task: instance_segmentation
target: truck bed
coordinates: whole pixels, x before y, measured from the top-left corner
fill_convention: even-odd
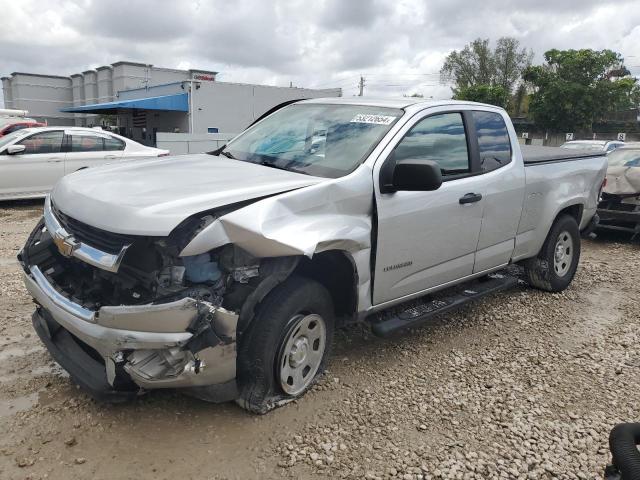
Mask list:
[[[605,152],[590,150],[567,149],[565,148],[525,145],[520,145],[525,166],[570,161],[605,156]]]

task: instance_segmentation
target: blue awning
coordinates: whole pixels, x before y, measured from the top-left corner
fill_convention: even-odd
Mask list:
[[[174,111],[189,112],[188,93],[177,94],[160,96],[110,102],[65,108],[61,109],[62,112],[110,113],[115,113],[116,110],[124,109],[159,110],[168,111]]]

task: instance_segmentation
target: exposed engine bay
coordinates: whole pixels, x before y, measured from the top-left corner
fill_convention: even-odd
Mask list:
[[[164,303],[188,297],[232,310],[238,309],[241,305],[233,301],[252,288],[248,285],[251,279],[259,276],[259,261],[240,249],[231,245],[223,247],[213,252],[182,258],[178,256],[181,246],[177,238],[129,237],[131,244],[117,272],[106,271],[60,254],[42,222],[34,232],[23,253],[24,259],[31,265],[37,265],[47,276],[61,293],[87,309],[95,310],[105,306],[128,305],[141,305],[149,303]],[[106,232],[98,232],[107,235],[114,235]]]
[[[250,316],[253,306],[272,288],[292,271],[296,263],[290,259],[257,259],[235,245],[226,245],[213,251],[192,256],[180,257],[179,253],[192,236],[215,219],[210,215],[187,219],[167,237],[130,236],[106,232],[84,224],[53,209],[56,220],[66,233],[72,232],[73,241],[91,246],[106,254],[125,252],[115,272],[92,265],[67,254],[50,231],[54,228],[44,218],[33,231],[19,258],[28,277],[27,286],[40,306],[41,323],[53,339],[60,329],[105,368],[110,388],[136,390],[141,388],[192,387],[196,395],[209,400],[228,400],[235,390],[218,395],[212,385],[235,380],[236,338],[240,314],[244,307]],[[85,320],[77,324],[60,325],[52,319],[45,303],[50,297]],[[97,324],[102,330],[97,334],[83,330]],[[41,294],[42,288],[53,290],[48,297]]]

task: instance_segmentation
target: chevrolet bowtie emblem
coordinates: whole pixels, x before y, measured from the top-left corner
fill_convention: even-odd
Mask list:
[[[78,245],[75,241],[71,235],[65,237],[64,235],[56,231],[52,236],[53,241],[62,255],[68,257],[70,257],[75,249]]]

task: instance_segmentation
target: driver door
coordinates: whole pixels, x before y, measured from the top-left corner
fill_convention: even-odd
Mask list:
[[[460,279],[473,273],[474,262],[482,221],[484,202],[482,197],[484,188],[482,176],[473,174],[477,168],[477,143],[468,137],[471,121],[469,114],[462,111],[430,111],[402,129],[399,133],[402,137],[396,144],[388,147],[383,162],[378,161],[374,175],[378,222],[373,297],[373,304],[377,305],[421,292]],[[441,168],[443,183],[436,191],[398,191],[382,194],[380,186],[380,170],[390,167],[386,163],[410,158],[436,161]]]
[[[15,154],[8,154],[6,148],[0,155],[0,195],[14,197],[44,196],[64,174],[64,162],[65,154],[62,147],[64,134],[62,130],[50,130],[33,134],[19,140],[13,145],[22,145],[26,148],[23,152]]]

